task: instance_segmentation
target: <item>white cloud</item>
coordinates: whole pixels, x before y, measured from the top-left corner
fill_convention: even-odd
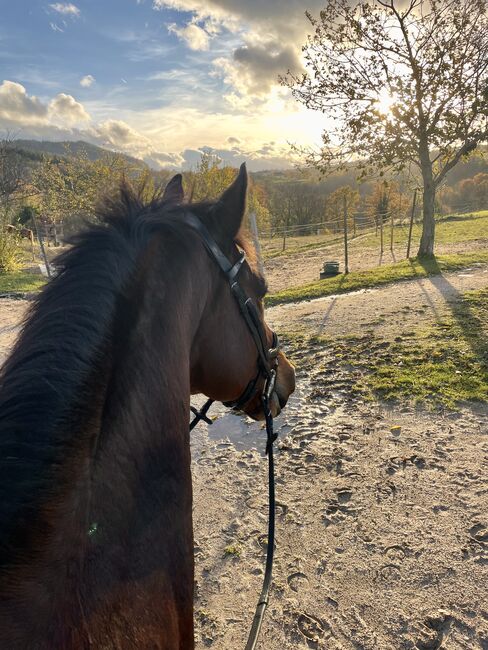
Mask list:
[[[83,76],[79,82],[81,87],[87,88],[91,86],[95,81],[95,78],[90,74]]]
[[[47,104],[36,97],[28,94],[24,86],[6,79],[0,86],[0,127],[12,128],[23,127],[46,127],[65,128],[80,123],[89,121],[90,117],[85,108],[70,95],[59,93]]]
[[[58,25],[56,23],[50,22],[50,26],[53,31],[57,32],[64,33],[64,29],[62,28]]]
[[[80,13],[80,9],[75,5],[71,3],[61,3],[53,3],[49,5],[52,10],[62,15],[75,17],[79,17]]]
[[[47,108],[37,97],[28,95],[25,88],[21,84],[7,80],[0,85],[0,120],[3,120],[20,125],[27,124],[39,124],[46,121],[48,112]]]
[[[207,25],[213,25],[216,30],[225,28],[233,32],[242,39],[241,45],[235,48],[231,56],[221,56],[214,62],[217,70],[233,89],[226,97],[234,109],[239,110],[252,106],[275,87],[279,85],[278,75],[286,75],[289,69],[297,73],[303,68],[301,51],[301,47],[312,28],[304,13],[307,8],[313,15],[323,8],[323,0],[309,0],[306,6],[298,0],[280,0],[278,9],[276,0],[184,0],[153,0],[154,9],[166,7],[193,13],[193,18],[190,24],[204,24],[208,32]]]
[[[124,121],[121,120],[109,119],[95,127],[95,132],[101,143],[132,154],[133,155],[142,157],[149,154],[152,149],[150,140]]]
[[[168,25],[168,32],[173,33],[186,43],[190,49],[197,51],[205,51],[209,49],[209,34],[195,22],[190,22],[184,27],[179,27],[175,24]]]
[[[49,104],[49,113],[50,117],[60,120],[64,123],[69,124],[74,124],[91,120],[90,116],[81,103],[77,102],[72,96],[60,92]]]

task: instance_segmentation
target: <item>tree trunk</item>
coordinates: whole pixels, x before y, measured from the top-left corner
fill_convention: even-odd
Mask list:
[[[435,206],[435,191],[436,189],[433,177],[432,168],[427,144],[423,148],[421,144],[420,158],[422,166],[423,188],[423,209],[422,232],[418,255],[419,258],[434,257],[435,228],[434,210]]]

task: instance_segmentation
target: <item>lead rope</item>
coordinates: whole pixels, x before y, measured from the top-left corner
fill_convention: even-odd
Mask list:
[[[266,453],[268,457],[268,480],[269,502],[268,528],[267,551],[264,580],[262,590],[257,604],[255,613],[245,650],[255,650],[262,623],[269,600],[269,592],[271,584],[275,541],[275,488],[274,465],[273,444],[277,437],[273,428],[273,417],[269,405],[270,398],[274,388],[275,376],[275,371],[273,371],[267,380],[265,390],[262,396],[263,409],[265,414],[267,439],[266,449]]]
[[[271,584],[275,541],[275,485],[273,445],[278,435],[274,433],[273,418],[269,404],[275,385],[276,372],[272,370],[268,376],[261,399],[265,416],[267,440],[266,445],[266,454],[268,458],[268,481],[269,503],[267,549],[265,572],[263,583],[245,650],[255,650],[265,612],[269,601],[269,592]],[[190,432],[201,419],[211,426],[212,420],[206,415],[213,402],[212,398],[208,400],[199,411],[194,406],[190,409],[195,416],[190,425]]]

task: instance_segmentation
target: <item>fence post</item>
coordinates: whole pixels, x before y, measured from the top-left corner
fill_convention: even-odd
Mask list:
[[[38,226],[37,218],[33,216],[34,223],[37,237],[39,242],[46,269],[47,274],[50,279],[52,277],[51,270],[46,254],[44,245],[42,235]]]
[[[410,220],[407,249],[407,253],[406,258],[409,259],[410,257],[410,253],[412,234],[413,224],[415,212],[416,204],[417,189],[414,190],[412,208]]]
[[[348,216],[347,207],[347,199],[344,194],[343,200],[344,232],[344,245],[345,267],[345,274],[349,274],[348,259],[348,231],[347,220]]]
[[[378,217],[379,215],[380,225],[380,254],[382,257],[384,250],[384,233],[383,229],[384,221],[384,213],[380,210]]]
[[[250,212],[249,217],[250,225],[257,256],[257,260],[258,266],[260,272],[264,277],[264,269],[263,265],[261,248],[259,239],[259,235],[257,225],[256,216],[255,212]]]
[[[394,221],[393,210],[390,210],[390,226],[391,230],[390,235],[390,249],[393,254],[394,234]]]

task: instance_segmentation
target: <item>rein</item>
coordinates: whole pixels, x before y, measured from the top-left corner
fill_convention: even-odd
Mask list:
[[[264,377],[265,381],[260,397],[265,417],[267,438],[266,453],[268,460],[269,509],[268,522],[268,540],[264,580],[245,650],[255,650],[262,623],[269,600],[269,592],[271,584],[275,539],[275,488],[273,444],[277,437],[273,428],[273,418],[270,407],[270,402],[275,385],[277,361],[279,346],[277,335],[273,332],[272,348],[268,348],[265,332],[255,305],[238,283],[237,276],[245,260],[244,251],[233,265],[222,251],[200,219],[191,213],[186,213],[184,221],[198,232],[207,250],[228,279],[231,291],[237,302],[241,312],[256,345],[258,353],[258,371],[256,377],[252,379],[239,398],[232,402],[224,402],[224,406],[239,412],[257,393],[257,387],[260,379]],[[214,400],[208,399],[200,410],[190,407],[194,417],[190,424],[190,432],[200,420],[212,425],[212,420],[206,415]]]

